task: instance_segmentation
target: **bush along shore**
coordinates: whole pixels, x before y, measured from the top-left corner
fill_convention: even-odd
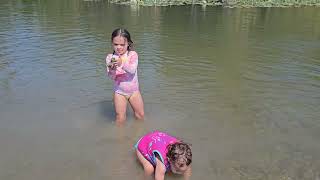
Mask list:
[[[315,6],[320,7],[320,0],[110,0],[111,3],[122,4],[128,4],[146,6],[162,6],[183,5],[205,5],[214,6],[235,7],[296,7],[311,6]]]

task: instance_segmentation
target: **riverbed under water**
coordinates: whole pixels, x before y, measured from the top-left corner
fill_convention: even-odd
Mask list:
[[[111,5],[104,1],[83,1],[77,0],[35,1],[5,0],[0,3],[0,179],[13,180],[130,179],[141,179],[144,171],[134,155],[133,145],[142,134],[155,129],[166,131],[192,144],[193,158],[193,179],[240,180],[244,179],[265,180],[299,180],[306,179],[315,180],[320,178],[320,28],[320,12],[318,8],[255,8],[245,9],[197,6],[146,7]],[[146,119],[143,123],[133,119],[132,111],[128,111],[128,120],[124,127],[115,127],[112,99],[112,82],[106,77],[104,60],[106,53],[111,52],[110,34],[116,27],[125,27],[130,31],[136,50],[139,54],[139,80],[145,104]],[[179,179],[179,176],[168,175],[168,179]]]

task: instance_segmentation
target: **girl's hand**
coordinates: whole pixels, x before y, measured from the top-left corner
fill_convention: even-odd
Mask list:
[[[118,63],[116,62],[111,62],[107,64],[107,67],[113,70],[114,70],[118,67]]]
[[[184,173],[183,176],[184,176],[184,180],[189,180],[192,174],[192,169],[190,164],[188,168]]]
[[[118,60],[116,60],[113,56],[110,61],[107,65],[107,67],[113,70],[115,70],[117,68],[118,64],[117,65]]]
[[[116,60],[117,66],[121,66],[122,62],[122,58],[121,57]]]
[[[156,159],[155,177],[155,180],[164,180],[165,172],[166,172],[166,168],[164,164],[158,159],[158,156]]]

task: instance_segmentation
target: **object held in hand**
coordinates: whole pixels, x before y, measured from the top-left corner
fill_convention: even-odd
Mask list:
[[[112,58],[111,59],[110,63],[107,64],[108,67],[112,69],[114,69],[116,66],[117,61],[114,57]]]
[[[117,62],[117,61],[114,57],[112,58],[111,59],[111,63]]]

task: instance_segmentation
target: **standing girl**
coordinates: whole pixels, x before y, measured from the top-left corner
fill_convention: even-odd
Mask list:
[[[114,104],[116,115],[116,123],[121,124],[126,120],[126,116],[127,102],[129,102],[134,112],[136,119],[143,120],[144,118],[144,105],[142,97],[139,88],[138,78],[137,74],[138,60],[138,54],[132,48],[133,42],[131,39],[130,34],[126,29],[118,28],[113,31],[111,38],[113,50],[113,54],[108,54],[106,58],[107,71],[107,75],[113,80],[114,84]]]

